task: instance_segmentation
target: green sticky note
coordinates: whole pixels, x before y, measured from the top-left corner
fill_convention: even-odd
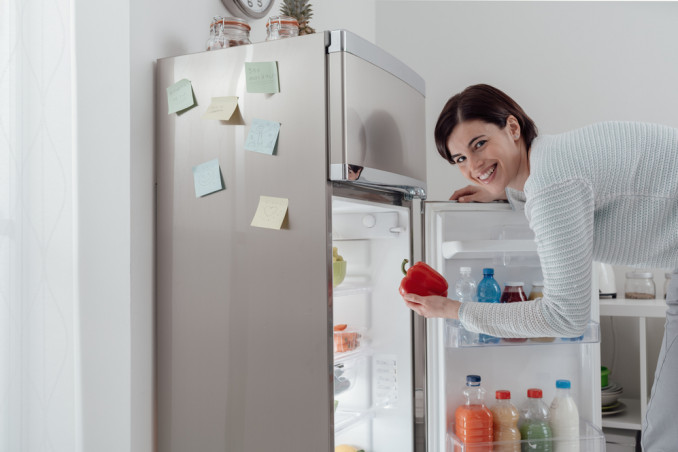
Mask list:
[[[191,83],[188,79],[182,79],[167,88],[168,106],[168,115],[177,112],[181,112],[190,108],[196,105]]]
[[[254,118],[244,146],[246,150],[272,155],[274,154],[280,129],[280,124],[281,123]]]
[[[222,190],[224,187],[222,182],[220,169],[218,159],[215,159],[193,167],[194,185],[196,198],[201,197],[214,192]]]
[[[279,84],[277,62],[273,61],[274,62],[246,62],[245,64],[246,84],[248,93],[279,93]]]

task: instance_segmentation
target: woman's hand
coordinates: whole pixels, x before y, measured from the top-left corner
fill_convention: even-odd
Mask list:
[[[451,195],[450,200],[455,200],[461,203],[474,202],[490,202],[501,199],[506,200],[505,191],[502,195],[498,196],[491,193],[484,188],[477,185],[470,185],[457,190]]]
[[[430,296],[421,296],[414,294],[406,294],[402,296],[407,306],[421,316],[428,318],[440,318],[457,319],[459,310],[460,302],[441,296],[434,295]]]

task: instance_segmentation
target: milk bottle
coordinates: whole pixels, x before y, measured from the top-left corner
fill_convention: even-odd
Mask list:
[[[519,418],[519,410],[510,402],[511,395],[509,390],[497,390],[495,394],[496,398],[495,404],[490,408],[492,412],[494,429],[493,435],[495,443],[494,448],[494,452],[521,452],[521,448],[520,441],[521,437],[517,425]]]
[[[579,452],[579,417],[577,407],[570,393],[571,384],[569,380],[556,380],[556,395],[553,400],[550,409],[550,423],[554,439],[555,452]]]

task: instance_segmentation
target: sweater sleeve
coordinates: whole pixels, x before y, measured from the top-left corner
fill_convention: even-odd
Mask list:
[[[573,337],[582,335],[590,319],[591,281],[591,272],[593,241],[594,198],[591,187],[585,181],[574,180],[550,186],[530,195],[526,204],[526,213],[531,227],[534,232],[544,280],[544,297],[536,300],[509,304],[462,303],[459,312],[459,318],[466,329],[502,337],[538,337],[542,336]]]

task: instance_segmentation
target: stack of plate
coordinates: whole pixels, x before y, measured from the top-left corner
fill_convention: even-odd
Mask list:
[[[610,384],[601,388],[601,396],[602,416],[620,413],[626,409],[624,403],[618,400],[619,396],[623,393],[623,387],[616,383],[610,382]]]

